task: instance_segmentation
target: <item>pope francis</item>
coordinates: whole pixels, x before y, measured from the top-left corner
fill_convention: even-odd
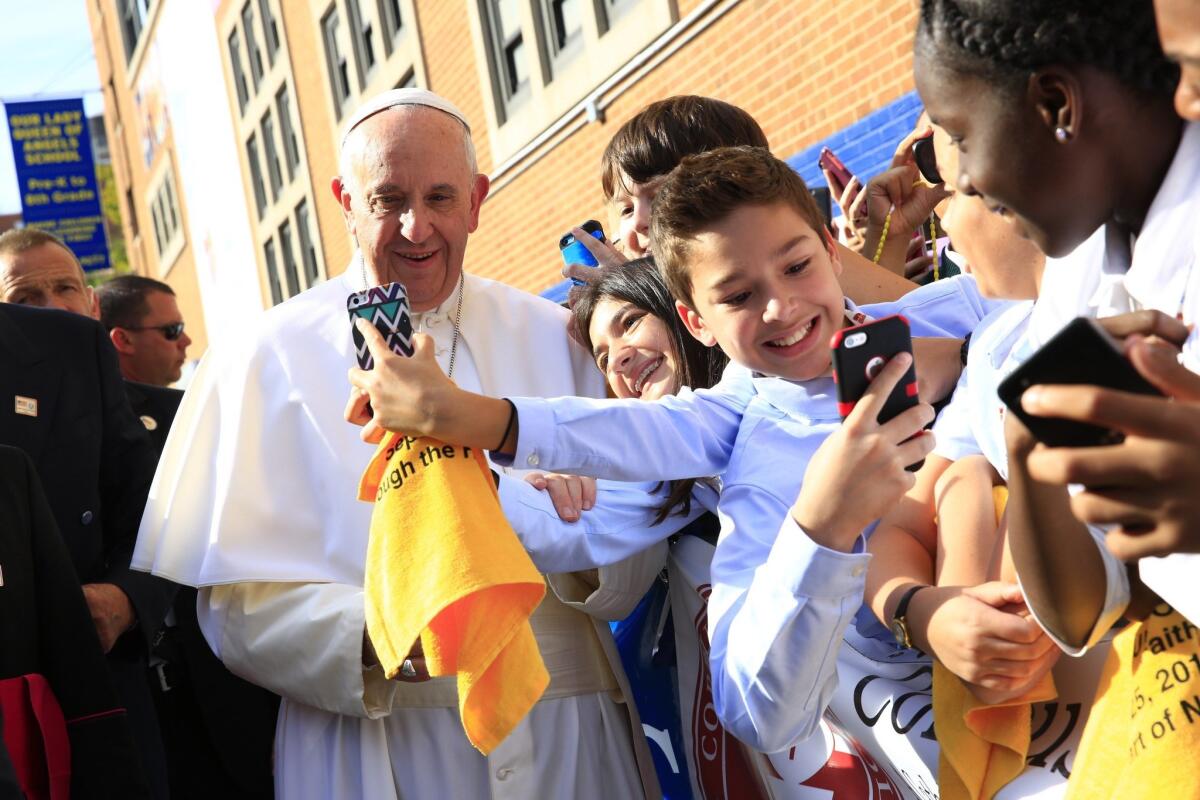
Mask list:
[[[605,620],[629,613],[662,564],[662,549],[590,574],[548,576],[550,590],[530,621],[551,681],[543,697],[509,737],[486,758],[471,747],[459,721],[454,678],[385,680],[365,635],[363,576],[372,506],[356,500],[358,480],[374,451],[343,418],[348,370],[355,362],[345,298],[366,287],[400,281],[409,291],[415,328],[432,336],[440,364],[464,388],[500,396],[603,395],[602,377],[565,335],[566,312],[547,301],[462,271],[465,248],[489,188],[488,177],[478,173],[466,118],[446,100],[424,90],[402,89],[373,98],[348,121],[333,189],[358,250],[346,272],[270,310],[239,345],[208,353],[194,377],[166,445],[141,527],[134,566],[199,588],[198,617],[211,647],[232,671],[283,696],[276,737],[275,788],[279,798],[544,798],[655,797],[660,793]]]

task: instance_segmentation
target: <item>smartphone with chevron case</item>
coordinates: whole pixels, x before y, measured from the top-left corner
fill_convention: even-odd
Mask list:
[[[353,340],[358,366],[366,371],[373,368],[373,360],[365,341],[353,321],[358,318],[366,319],[380,332],[390,350],[398,355],[409,356],[413,354],[412,338],[413,332],[410,306],[406,291],[402,284],[394,282],[389,284],[353,293],[347,297],[347,309],[350,319]]]

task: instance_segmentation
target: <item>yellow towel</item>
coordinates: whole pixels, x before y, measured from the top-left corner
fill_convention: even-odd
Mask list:
[[[933,703],[935,726],[940,747],[939,762],[939,787],[941,800],[987,800],[1023,771],[1031,737],[1031,704],[1050,700],[1058,695],[1049,673],[1026,694],[1006,703],[988,706],[976,698],[956,676],[935,660],[933,676]]]
[[[367,631],[387,676],[394,678],[415,641],[420,638],[430,676],[457,675],[460,717],[468,739],[485,755],[495,748],[530,711],[550,682],[528,619],[545,594],[545,583],[505,519],[488,466],[479,450],[446,445],[436,440],[388,434],[380,444],[359,485],[359,499],[374,502],[366,566],[365,585]]]
[[[1119,798],[1123,800],[1200,798],[1200,763],[1196,760],[1200,747],[1200,632],[1194,624],[1168,606],[1162,604],[1142,623],[1132,624],[1115,636],[1099,682],[1096,697],[1073,765],[1066,795],[1069,800],[1090,800],[1094,798]]]
[[[970,692],[959,678],[935,660],[933,675],[933,709],[939,747],[939,787],[941,800],[988,800],[1024,770],[1032,732],[1031,704],[1052,699],[1058,695],[1050,673],[1024,695],[1002,704],[986,706]],[[994,487],[993,495],[998,525],[1007,501],[1007,487]]]

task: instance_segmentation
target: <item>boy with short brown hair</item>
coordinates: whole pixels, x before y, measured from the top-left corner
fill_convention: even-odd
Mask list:
[[[918,435],[933,413],[924,403],[881,425],[876,419],[883,402],[912,361],[905,353],[887,365],[843,425],[839,416],[830,371],[829,337],[837,330],[868,319],[841,293],[839,252],[828,232],[805,212],[812,207],[802,180],[764,149],[722,148],[687,159],[666,180],[661,191],[662,222],[679,313],[697,340],[723,349],[734,363],[732,381],[754,384],[747,395],[688,391],[653,402],[513,399],[517,418],[510,419],[510,402],[465,393],[441,375],[428,342],[418,336],[413,359],[392,358],[368,326],[363,326],[378,365],[372,373],[352,371],[352,382],[366,393],[348,410],[348,419],[366,422],[363,407],[369,395],[376,425],[489,449],[497,462],[509,456],[520,465],[627,481],[651,481],[720,474],[722,533],[712,565],[708,621],[715,711],[729,731],[764,753],[782,750],[814,733],[836,682],[836,656],[843,633],[862,601],[867,561],[860,537],[913,482],[905,467],[926,456],[933,437]],[[873,307],[878,316],[905,311],[917,335],[962,336],[982,316],[977,301],[953,281],[944,281],[918,291],[900,306]]]

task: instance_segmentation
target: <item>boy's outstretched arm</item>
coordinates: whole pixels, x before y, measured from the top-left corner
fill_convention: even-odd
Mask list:
[[[688,391],[653,402],[575,398],[503,400],[461,390],[444,375],[435,359],[430,339],[420,333],[414,336],[414,356],[407,358],[390,353],[377,331],[364,321],[359,326],[376,362],[373,371],[351,369],[348,375],[353,388],[345,413],[347,421],[363,426],[362,437],[367,441],[378,441],[386,430],[429,436],[449,442],[491,451],[493,460],[526,469],[537,469],[625,481],[654,481],[718,475],[725,470],[744,410],[755,392],[750,371],[731,365],[718,387],[695,392]]]

